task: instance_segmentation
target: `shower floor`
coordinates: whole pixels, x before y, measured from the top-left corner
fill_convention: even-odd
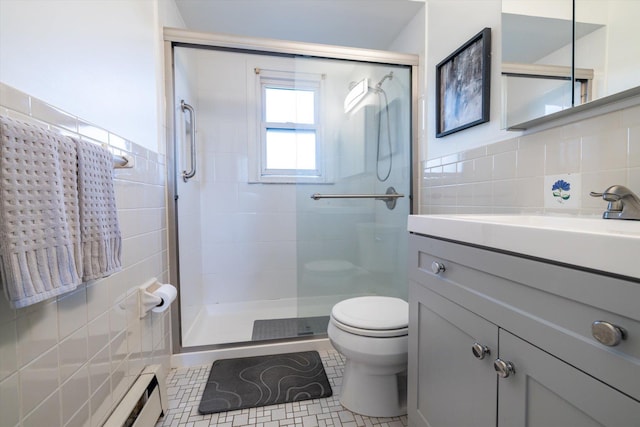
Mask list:
[[[339,301],[353,296],[342,295],[331,297],[318,297],[301,301],[295,298],[205,305],[200,307],[192,325],[183,337],[182,347],[187,347],[229,343],[247,342],[252,340],[254,321],[270,319],[283,319],[295,317],[307,317],[328,315],[332,306]],[[305,313],[300,314],[301,307]]]

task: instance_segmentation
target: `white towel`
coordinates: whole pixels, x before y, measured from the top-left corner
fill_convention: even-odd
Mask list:
[[[86,281],[107,276],[121,269],[121,237],[117,215],[113,182],[113,157],[109,151],[99,145],[81,140],[76,140],[78,156],[78,186],[83,265],[82,280]]]
[[[77,177],[76,144],[69,138],[48,130],[0,115],[0,280],[11,307],[20,308],[75,289],[80,282],[82,263],[81,263]]]
[[[90,142],[74,139],[46,129],[0,115],[0,282],[12,308],[21,308],[73,290],[82,282],[107,276],[121,269],[121,241],[112,176],[113,170],[112,156],[108,150]]]

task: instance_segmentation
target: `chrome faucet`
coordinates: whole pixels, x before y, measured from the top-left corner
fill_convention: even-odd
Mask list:
[[[603,219],[619,219],[640,220],[640,198],[629,189],[621,185],[613,185],[605,190],[603,193],[590,192],[590,196],[595,197],[601,197],[608,202],[607,210],[603,214]]]

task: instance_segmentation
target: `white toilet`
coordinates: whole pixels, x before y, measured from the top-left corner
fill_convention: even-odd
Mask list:
[[[368,296],[348,299],[337,303],[332,310],[328,327],[328,336],[335,349],[346,358],[340,397],[340,403],[352,412],[374,417],[392,417],[406,414],[406,379],[408,344],[408,303],[400,298],[373,296]]]

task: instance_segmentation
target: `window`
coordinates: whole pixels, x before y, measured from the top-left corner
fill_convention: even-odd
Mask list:
[[[286,183],[309,182],[324,182],[325,178],[322,158],[321,105],[322,80],[320,75],[314,75],[280,71],[256,70],[258,99],[256,103],[259,109],[257,113],[259,127],[256,153],[259,160],[255,162],[256,182],[279,182]]]

